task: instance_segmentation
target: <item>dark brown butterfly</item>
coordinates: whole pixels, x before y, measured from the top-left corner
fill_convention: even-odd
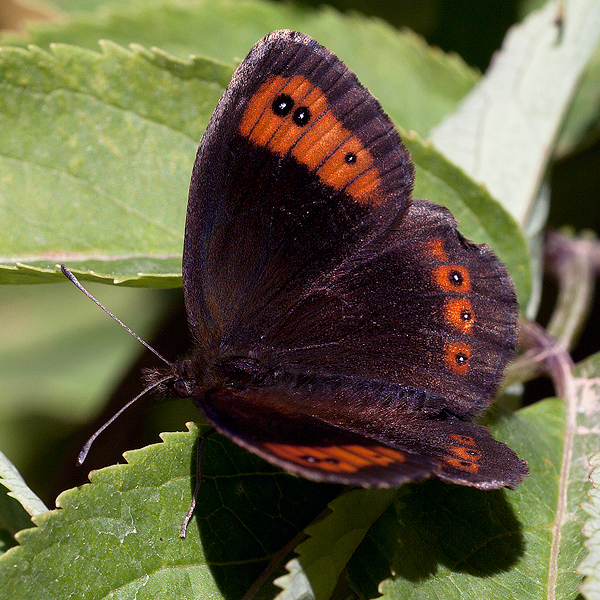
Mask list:
[[[492,401],[505,367],[516,347],[517,307],[514,286],[506,270],[489,249],[464,240],[448,210],[425,201],[411,202],[414,167],[397,131],[377,101],[338,58],[305,34],[278,30],[256,44],[238,68],[214,113],[199,147],[191,181],[183,258],[183,281],[186,309],[196,345],[194,356],[152,377],[182,396],[190,396],[205,418],[222,434],[279,467],[312,480],[386,488],[435,475],[445,481],[487,489],[516,486],[528,473],[526,465],[509,447],[493,439],[487,429],[472,422]]]
[[[423,200],[411,202],[414,168],[400,137],[378,102],[337,57],[305,34],[278,30],[257,43],[239,66],[212,117],[198,149],[190,188],[183,259],[183,283],[187,313],[196,346],[193,358],[169,364],[169,368],[149,374],[149,386],[189,397],[214,428],[241,446],[284,469],[312,480],[384,488],[435,476],[449,482],[485,489],[516,486],[528,473],[527,466],[508,446],[493,439],[488,430],[472,421],[492,402],[505,366],[516,350],[517,306],[514,286],[505,268],[488,248],[463,239],[449,211]],[[133,400],[91,437],[79,456],[82,463],[92,442]],[[193,503],[181,529],[183,536],[193,510]],[[62,271],[81,288],[65,266]]]

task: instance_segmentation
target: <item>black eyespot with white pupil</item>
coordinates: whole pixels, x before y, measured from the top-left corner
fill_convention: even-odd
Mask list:
[[[311,115],[310,111],[307,107],[299,106],[294,112],[292,117],[294,122],[297,126],[305,126],[310,120]]]
[[[466,354],[462,353],[457,353],[455,356],[456,363],[461,366],[465,364],[468,360],[468,356]]]
[[[468,310],[463,310],[460,315],[461,319],[465,322],[471,321],[472,317],[471,312]]]
[[[275,115],[282,117],[287,116],[291,111],[294,105],[294,101],[289,95],[285,94],[281,94],[275,98],[272,104],[272,109]]]
[[[332,464],[338,464],[337,460],[333,458],[319,459],[311,455],[306,455],[301,458],[306,462],[311,463],[316,463],[323,462],[324,459],[326,463]]]
[[[451,284],[456,287],[460,287],[462,285],[463,281],[463,274],[456,270],[451,270],[448,274],[448,279],[450,283]]]
[[[345,162],[348,164],[355,164],[357,161],[357,155],[352,152],[348,152],[345,156]]]

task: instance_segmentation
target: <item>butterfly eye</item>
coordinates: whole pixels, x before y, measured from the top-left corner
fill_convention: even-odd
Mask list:
[[[345,162],[348,164],[353,164],[357,162],[357,155],[352,152],[348,152],[345,156]]]
[[[193,390],[193,382],[186,380],[182,379],[178,379],[172,382],[172,389],[174,393],[178,396],[182,398],[188,398],[192,396]]]
[[[294,111],[293,118],[294,123],[298,126],[302,126],[307,125],[311,117],[310,110],[306,107],[299,107]]]
[[[275,98],[272,104],[272,109],[274,114],[278,116],[283,117],[287,116],[291,111],[294,105],[294,101],[289,95],[285,94],[281,94]]]

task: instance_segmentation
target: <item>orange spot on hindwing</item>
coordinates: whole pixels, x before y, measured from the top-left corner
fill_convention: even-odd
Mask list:
[[[444,315],[447,322],[453,327],[459,331],[466,334],[471,334],[474,321],[474,313],[470,302],[468,299],[459,297],[450,297],[446,299],[444,309]]]
[[[330,109],[325,93],[303,76],[288,77],[274,76],[268,79],[251,98],[242,116],[238,132],[254,144],[264,148],[281,157],[290,153],[297,162],[304,165],[319,177],[323,183],[339,191],[344,191],[359,203],[376,204],[382,199],[379,188],[380,174],[374,163],[373,157],[358,138],[339,121]]]
[[[448,292],[467,293],[471,291],[470,277],[466,268],[458,265],[442,265],[436,267],[433,272],[435,281],[439,288]]]
[[[469,360],[471,356],[471,348],[468,344],[460,342],[448,342],[445,346],[444,351],[446,364],[450,370],[459,375],[464,375],[468,371],[469,365]]]
[[[466,296],[472,291],[470,274],[466,267],[455,264],[438,264],[449,262],[448,254],[445,248],[443,239],[435,238],[427,241],[424,246],[425,254],[432,263],[431,269],[433,283],[443,294],[436,294],[436,300],[441,296],[445,296],[436,307],[441,311],[444,321],[451,327],[454,332],[463,336],[472,334],[475,315],[471,302]],[[468,372],[472,349],[470,344],[459,341],[446,341],[443,352],[444,362],[447,368],[456,375],[464,375]]]
[[[425,245],[426,249],[426,252],[431,258],[441,262],[445,262],[448,261],[448,256],[444,248],[444,243],[442,239],[437,238],[428,241]]]

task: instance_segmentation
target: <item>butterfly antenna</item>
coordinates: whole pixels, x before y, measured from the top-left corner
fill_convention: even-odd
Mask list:
[[[63,274],[81,291],[107,314],[111,317],[137,340],[160,359],[169,366],[173,364],[165,358],[126,325],[122,321],[106,308],[90,293],[86,290],[70,270],[62,263],[60,267]],[[135,399],[128,404],[123,408],[127,408]],[[121,409],[118,414],[124,409]]]
[[[153,389],[172,378],[172,376],[168,375],[147,387],[139,394],[127,403],[116,413],[97,430],[94,433],[85,444],[79,454],[77,459],[77,463],[80,467],[85,460],[93,443],[100,434],[117,419],[120,415],[140,398]]]

